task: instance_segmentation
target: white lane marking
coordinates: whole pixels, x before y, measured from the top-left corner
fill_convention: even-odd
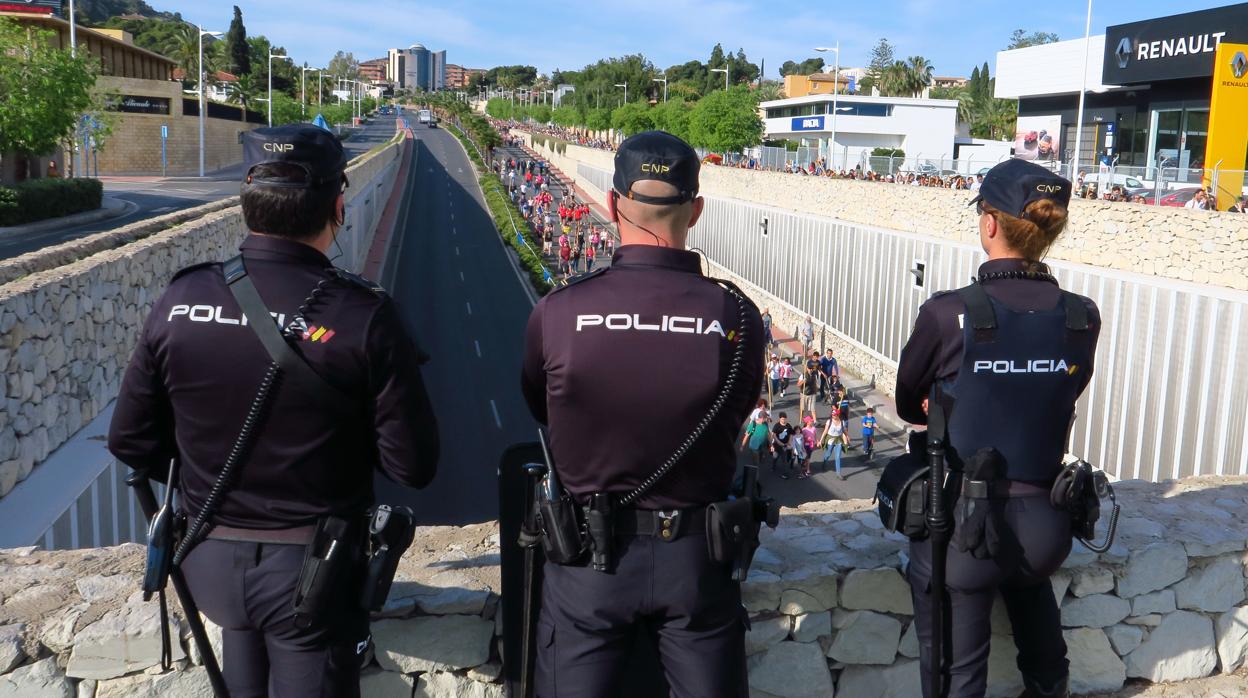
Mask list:
[[[462,271],[460,271],[459,274],[460,274],[461,282],[464,282],[465,280],[464,275]]]
[[[502,428],[501,421],[494,399],[490,399],[490,404],[496,424],[496,426],[500,429]]]
[[[455,246],[455,253],[457,257],[458,255],[459,257],[460,253],[458,246]]]
[[[474,345],[478,358],[482,357],[481,349],[478,340],[474,340]]]
[[[455,217],[453,211],[450,215],[451,220],[452,220],[453,222]]]
[[[457,229],[453,227],[452,231],[453,235],[457,235]]]
[[[466,306],[468,315],[472,315],[472,311],[471,306],[469,302],[466,302]]]

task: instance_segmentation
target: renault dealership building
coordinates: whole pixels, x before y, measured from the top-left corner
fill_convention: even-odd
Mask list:
[[[997,53],[995,96],[1019,100],[1019,140],[1034,143],[1046,135],[1055,141],[1053,158],[1067,163],[1073,156],[1080,90],[1087,85],[1084,125],[1078,162],[1083,167],[1094,167],[1106,153],[1120,168],[1131,167],[1143,177],[1153,179],[1156,167],[1180,168],[1179,181],[1200,182],[1200,170],[1219,164],[1205,162],[1216,54],[1221,43],[1248,44],[1248,2],[1229,6],[1107,27],[1102,35],[1067,41]],[[1220,163],[1221,170],[1248,169],[1246,160]],[[1089,56],[1087,74],[1082,74],[1086,50]]]

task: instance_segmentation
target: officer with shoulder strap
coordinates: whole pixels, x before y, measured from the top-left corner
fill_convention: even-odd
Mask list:
[[[938,667],[943,675],[942,695],[964,698],[985,696],[992,606],[998,589],[1002,593],[1012,625],[1027,697],[1067,696],[1068,665],[1058,609],[1048,577],[1060,567],[1072,545],[1071,515],[1050,503],[1051,490],[1061,470],[1076,402],[1090,380],[1100,324],[1099,312],[1092,300],[1063,290],[1041,261],[1066,224],[1071,183],[1036,164],[1011,159],[991,169],[976,199],[981,244],[988,257],[973,285],[934,296],[921,306],[913,334],[900,357],[896,396],[899,415],[911,423],[928,424],[941,431],[950,475],[944,490],[953,529],[945,569],[946,596],[933,598],[943,590],[933,588],[933,549],[931,538],[912,541],[909,571],[925,675]],[[933,603],[948,603],[948,632],[934,634]],[[924,680],[924,697],[935,698],[929,682]],[[933,646],[944,649],[934,658]]]
[[[246,176],[241,191],[242,213],[250,233],[241,245],[241,255],[223,264],[202,264],[179,271],[150,311],[124,379],[110,428],[109,449],[123,464],[178,487],[184,520],[181,537],[172,541],[172,559],[202,611],[224,629],[224,677],[231,697],[359,696],[358,676],[369,646],[368,615],[386,563],[368,558],[368,539],[388,527],[385,507],[370,521],[376,471],[404,486],[423,487],[433,478],[439,449],[434,417],[417,365],[420,355],[400,321],[395,305],[379,286],[333,266],[326,255],[343,223],[346,157],[338,138],[323,129],[302,125],[253,130],[245,135]]]
[[[688,230],[701,216],[704,201],[698,196],[699,157],[688,144],[669,134],[653,130],[626,139],[617,152],[609,210],[623,240],[609,267],[545,296],[528,321],[522,376],[522,389],[535,419],[549,426],[553,470],[562,484],[551,486],[539,512],[547,562],[537,634],[537,696],[611,697],[618,694],[636,632],[653,637],[674,696],[746,697],[745,616],[738,587],[757,543],[758,521],[768,515],[747,485],[746,496],[728,502],[736,468],[734,442],[764,379],[758,360],[766,341],[759,310],[735,288],[702,275],[699,255],[685,249]]]

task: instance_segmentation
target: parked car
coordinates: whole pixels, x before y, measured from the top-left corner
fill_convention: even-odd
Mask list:
[[[1137,189],[1144,188],[1145,184],[1137,178],[1128,175],[1117,173],[1106,173],[1089,173],[1084,176],[1084,183],[1089,184],[1093,183],[1097,184],[1098,190],[1104,191],[1110,189],[1117,184],[1125,189]]]
[[[1202,188],[1198,187],[1191,187],[1170,191],[1161,195],[1160,206],[1180,207],[1184,207],[1195,195]],[[1137,194],[1143,195],[1145,204],[1156,205],[1156,201],[1153,190],[1149,189],[1138,190],[1132,191],[1132,195]]]

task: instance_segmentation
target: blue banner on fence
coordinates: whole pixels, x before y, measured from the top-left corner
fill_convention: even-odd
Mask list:
[[[516,236],[518,244],[523,245],[525,244],[523,236],[519,233],[517,232]]]
[[[550,273],[547,269],[543,267],[543,280],[547,282],[552,281],[552,277]]]

